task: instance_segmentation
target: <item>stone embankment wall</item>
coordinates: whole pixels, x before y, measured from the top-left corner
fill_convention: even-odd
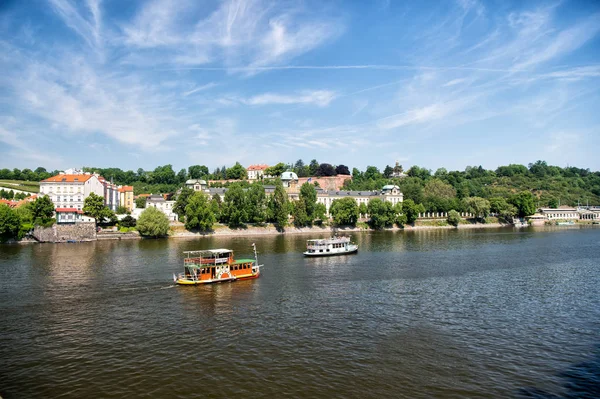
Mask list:
[[[111,231],[102,231],[97,234],[97,240],[116,240],[135,239],[139,239],[141,238],[140,234],[136,231],[127,232]]]
[[[79,241],[89,241],[96,240],[96,228],[95,223],[78,223],[74,224],[56,224],[51,227],[44,228],[37,226],[34,228],[33,235],[39,242],[56,242]]]

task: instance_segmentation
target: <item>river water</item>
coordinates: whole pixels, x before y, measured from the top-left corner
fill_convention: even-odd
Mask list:
[[[351,235],[359,245],[359,254],[316,259],[302,258],[307,235],[95,242],[72,244],[0,245],[0,396],[7,398],[177,397],[228,398],[415,398],[600,397],[600,228],[563,228],[537,229],[434,230],[411,232],[366,232]],[[255,280],[195,287],[175,287],[171,275],[182,270],[182,251],[222,247],[234,249],[238,257],[251,255],[251,242],[257,243],[263,275]]]

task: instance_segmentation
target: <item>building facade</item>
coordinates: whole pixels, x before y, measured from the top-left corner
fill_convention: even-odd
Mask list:
[[[51,177],[40,182],[40,195],[45,195],[49,197],[54,204],[55,208],[73,208],[79,210],[83,210],[84,200],[92,193],[105,198],[105,188],[97,175],[89,173],[83,174],[61,174]]]
[[[126,208],[128,212],[133,211],[134,207],[134,191],[132,186],[123,186],[118,188],[119,196],[119,206]]]
[[[202,191],[206,190],[208,186],[206,181],[201,179],[189,179],[191,180],[187,180],[185,184],[187,188],[193,189],[195,191]]]
[[[256,180],[260,179],[264,176],[264,172],[269,166],[265,164],[258,164],[256,165],[250,165],[247,169],[247,176],[248,180]]]
[[[549,220],[577,220],[581,217],[577,209],[568,207],[561,207],[559,208],[542,208],[538,211],[543,215]]]
[[[398,186],[392,185],[387,185],[380,191],[335,191],[317,190],[317,202],[325,205],[328,216],[330,208],[333,201],[347,197],[353,198],[359,207],[362,204],[368,205],[369,201],[375,198],[390,202],[394,206],[399,203],[403,203],[403,195]]]
[[[83,211],[73,208],[55,208],[56,218],[56,223],[59,224],[87,223],[95,222],[95,219],[91,217],[83,215]]]
[[[157,194],[153,194],[146,197],[146,208],[134,208],[132,215],[134,218],[138,219],[145,209],[151,207],[158,209],[165,214],[170,221],[178,221],[178,215],[175,213],[173,211],[176,201],[168,201],[161,195]]]

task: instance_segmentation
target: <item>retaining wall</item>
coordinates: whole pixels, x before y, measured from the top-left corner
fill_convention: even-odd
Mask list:
[[[34,228],[33,235],[39,242],[56,242],[79,241],[89,241],[96,240],[96,228],[95,223],[77,223],[73,224],[56,224],[51,227],[46,228],[37,226]]]

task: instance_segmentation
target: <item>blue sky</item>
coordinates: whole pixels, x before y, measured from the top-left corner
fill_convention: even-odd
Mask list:
[[[414,164],[430,168],[464,169],[468,164],[492,168],[511,163],[527,164],[540,158],[556,165],[600,169],[600,3],[593,1],[390,1],[224,1],[168,0],[139,2],[115,0],[56,0],[2,1],[0,6],[0,167],[61,169],[88,166],[152,169],[170,162],[176,170],[194,164],[206,164],[211,170],[221,165],[306,161],[313,160],[363,169],[368,165],[383,167],[397,160],[406,167]]]

